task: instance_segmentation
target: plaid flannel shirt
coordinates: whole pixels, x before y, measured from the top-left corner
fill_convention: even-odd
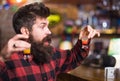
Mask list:
[[[85,58],[88,54],[89,50],[89,46],[88,45],[84,47],[83,48],[81,40],[78,40],[75,46],[70,50],[60,50],[54,49],[55,52],[53,56],[50,61],[50,63],[42,64],[44,65],[39,65],[35,64],[35,62],[31,60],[32,61],[27,62],[27,61],[23,59],[23,54],[20,54],[16,53],[12,54],[11,58],[10,60],[5,62],[6,63],[0,62],[0,81],[56,81],[56,78],[58,74],[65,72],[67,72],[75,68],[81,64],[81,63]]]

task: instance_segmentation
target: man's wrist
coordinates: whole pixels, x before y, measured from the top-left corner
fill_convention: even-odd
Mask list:
[[[0,55],[0,61],[5,62],[5,58],[4,57]]]
[[[5,46],[0,52],[0,61],[4,61],[5,62],[8,58],[9,60],[9,55],[6,49],[7,49],[7,46]]]

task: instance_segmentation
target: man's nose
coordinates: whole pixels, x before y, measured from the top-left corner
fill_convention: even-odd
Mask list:
[[[49,28],[47,30],[48,35],[49,34],[51,34],[51,32]]]

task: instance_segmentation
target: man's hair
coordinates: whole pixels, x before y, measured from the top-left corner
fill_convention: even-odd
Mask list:
[[[13,16],[13,26],[16,33],[19,34],[21,33],[20,29],[22,28],[20,27],[24,27],[22,26],[29,28],[27,29],[31,30],[34,23],[36,19],[36,17],[46,18],[50,15],[50,11],[48,7],[46,7],[43,3],[39,3],[35,2],[36,3],[29,4],[24,6],[20,8],[19,9]]]

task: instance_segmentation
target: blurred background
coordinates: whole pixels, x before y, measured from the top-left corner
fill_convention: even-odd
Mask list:
[[[52,32],[54,36],[53,38],[52,45],[56,47],[56,48],[65,49],[71,49],[74,44],[76,43],[80,30],[87,25],[90,25],[97,30],[100,31],[101,35],[98,39],[98,36],[91,40],[90,50],[88,58],[82,63],[85,65],[86,65],[94,67],[104,67],[109,66],[120,67],[120,42],[120,0],[0,0],[0,50],[8,40],[10,38],[15,35],[15,33],[12,27],[12,18],[13,14],[17,11],[17,9],[26,4],[28,4],[34,2],[42,2],[46,4],[51,10],[51,14],[48,18],[50,22],[49,27]],[[108,58],[108,56],[112,56],[115,58]],[[108,59],[107,60],[107,61],[104,60]],[[107,59],[106,57],[107,55]]]

